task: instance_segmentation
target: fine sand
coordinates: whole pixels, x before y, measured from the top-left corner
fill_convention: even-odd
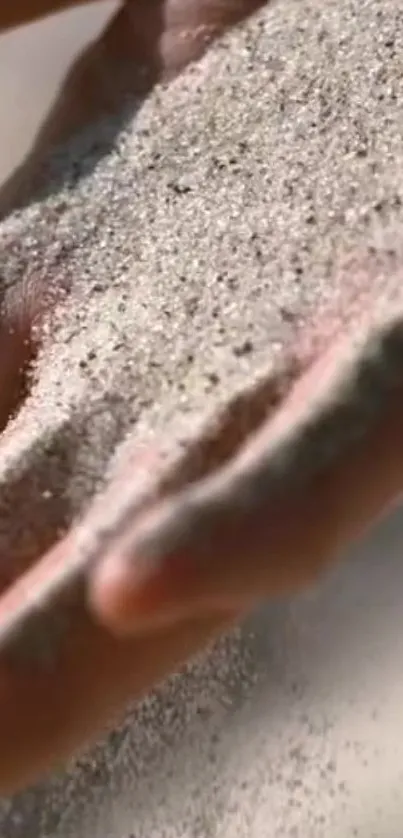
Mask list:
[[[403,124],[403,15],[395,4],[376,0],[293,0],[265,11],[217,45],[201,62],[168,87],[157,89],[139,110],[129,109],[124,130],[120,119],[89,131],[52,160],[52,186],[28,207],[5,219],[0,229],[3,280],[8,287],[28,278],[71,290],[63,308],[55,314],[33,376],[31,394],[5,435],[0,453],[1,509],[0,551],[9,559],[43,548],[54,537],[82,511],[113,470],[120,445],[132,432],[140,445],[169,435],[181,444],[200,420],[208,419],[232,395],[272,368],[302,321],[310,321],[315,310],[343,296],[343,274],[334,270],[337,259],[370,243],[398,251],[403,181],[401,140]],[[399,574],[391,559],[390,577],[381,577],[375,556],[369,570],[368,607],[357,582],[359,571],[344,572],[322,593],[291,608],[271,609],[218,646],[217,651],[135,710],[121,730],[60,779],[5,806],[0,833],[15,838],[26,834],[67,838],[128,838],[139,835],[195,836],[330,835],[399,836],[399,738],[385,723],[393,715],[399,725],[400,689],[382,690],[377,668],[383,663],[382,683],[393,684],[393,635],[399,628]],[[388,626],[371,637],[362,612],[378,610],[377,595],[390,609]],[[362,641],[343,658],[338,608]],[[319,639],[314,633],[323,618],[327,629]]]

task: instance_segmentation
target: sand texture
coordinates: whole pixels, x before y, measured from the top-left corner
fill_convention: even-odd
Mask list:
[[[398,16],[385,11],[385,29],[395,46],[374,48],[373,29],[346,23],[343,3],[325,19],[309,6],[289,5],[285,23],[279,9],[268,11],[213,50],[204,61],[166,89],[158,89],[118,136],[113,151],[102,157],[102,144],[108,145],[114,126],[102,125],[62,151],[53,162],[56,190],[2,222],[3,284],[42,283],[71,291],[36,366],[31,394],[3,439],[1,468],[19,480],[23,468],[42,482],[43,490],[59,500],[62,486],[66,521],[78,512],[104,479],[105,468],[117,446],[134,427],[139,446],[175,434],[179,443],[193,432],[193,423],[207,422],[241,389],[273,371],[277,360],[296,343],[295,329],[315,321],[330,302],[333,319],[346,322],[355,285],[377,293],[378,308],[385,296],[395,302],[399,281],[400,138]],[[362,261],[337,275],[336,259],[352,250],[363,249]],[[365,253],[366,242],[381,244],[380,254]],[[368,14],[378,21],[378,8],[369,2]],[[5,535],[10,555],[10,520]],[[45,497],[45,505],[50,511],[53,497]],[[31,503],[32,487],[24,482]]]
[[[5,218],[0,227],[1,273],[6,293],[20,283],[49,285],[63,300],[47,321],[45,338],[33,370],[29,395],[4,432],[0,449],[0,548],[8,573],[49,547],[117,476],[127,452],[154,445],[164,453],[158,477],[178,487],[229,459],[264,420],[310,359],[336,331],[353,336],[343,385],[324,394],[328,406],[336,389],[342,408],[358,405],[359,427],[381,404],[390,375],[401,383],[401,331],[403,307],[401,224],[403,177],[401,140],[403,125],[403,15],[397,4],[373,0],[294,0],[265,10],[217,44],[202,60],[167,87],[157,87],[141,107],[128,107],[124,128],[121,117],[93,127],[62,149],[49,162],[52,178],[30,204]],[[245,788],[240,784],[233,809],[219,808],[220,782],[204,775],[203,759],[218,742],[223,694],[252,689],[261,663],[253,662],[247,630],[221,642],[213,654],[134,712],[134,736],[143,752],[141,720],[156,731],[149,767],[141,761],[141,773],[125,755],[125,728],[60,780],[5,807],[0,832],[12,838],[28,834],[58,838],[128,838],[132,835],[261,837],[262,823],[247,814],[265,777],[270,746],[251,755],[253,777]],[[190,769],[203,775],[203,803],[192,810],[164,804],[164,780],[159,774],[155,825],[146,806],[132,809],[127,788],[150,782],[166,717],[200,735],[199,712],[208,718],[202,755]],[[306,817],[300,830],[283,792],[269,835],[323,835],[323,820]],[[102,785],[111,783],[116,794],[113,810],[101,818],[95,800]],[[119,494],[121,506],[138,503],[147,488],[138,480]],[[101,501],[89,542],[105,509],[113,527],[120,510]],[[248,474],[266,479],[260,447]],[[327,425],[326,446],[337,436],[336,454],[345,442]],[[320,434],[306,468],[321,455],[323,438]],[[209,462],[203,445],[212,435],[217,442]],[[236,421],[228,429],[226,409],[235,402]],[[234,502],[234,480],[231,472],[225,488]],[[206,710],[194,709],[199,685]],[[366,379],[353,377],[370,369],[369,397]],[[287,459],[286,479],[296,471]],[[318,415],[324,406],[318,401],[311,408]],[[183,507],[172,516],[183,523]],[[207,483],[208,500],[216,484]]]

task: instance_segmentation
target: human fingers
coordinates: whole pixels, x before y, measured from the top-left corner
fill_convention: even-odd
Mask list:
[[[88,612],[80,587],[75,591],[67,590],[64,598],[49,610],[34,609],[32,603],[61,564],[67,566],[72,553],[71,532],[11,586],[0,598],[0,794],[11,794],[40,779],[50,771],[56,769],[83,747],[92,741],[123,712],[128,703],[140,698],[159,681],[182,666],[187,659],[196,653],[231,624],[231,615],[208,614],[184,622],[169,629],[123,640],[115,637]],[[14,622],[15,631],[5,637],[5,627],[10,617]],[[28,623],[21,615],[26,605],[31,611]]]
[[[65,285],[49,282],[29,270],[29,265],[22,279],[7,287],[3,286],[0,297],[0,432],[4,430],[9,420],[21,405],[28,392],[31,366],[40,348],[43,322],[48,313],[63,297],[67,289]]]
[[[284,462],[272,460],[271,472],[264,459],[271,446],[293,414],[297,422],[298,406],[308,400],[310,388],[316,389],[320,378],[331,377],[331,365],[336,359],[331,355],[320,367],[314,367],[298,385],[276,417],[262,432],[252,448],[241,454],[230,475],[219,476],[215,483],[188,490],[186,498],[174,499],[149,514],[144,523],[113,548],[94,574],[91,591],[93,605],[106,623],[117,632],[134,633],[177,621],[213,609],[248,609],[263,599],[291,593],[313,583],[340,555],[343,548],[360,535],[400,494],[403,484],[403,389],[399,386],[385,398],[385,405],[360,438],[327,464],[296,473],[306,454],[295,461],[295,481],[290,483],[290,460],[286,460],[288,479],[280,477]],[[255,457],[254,469],[247,474],[242,458]],[[273,492],[273,461],[278,480]],[[348,412],[343,421],[349,423]],[[292,457],[291,448],[286,455]]]
[[[0,9],[0,32],[20,25],[29,23],[34,21],[49,14],[59,12],[71,7],[93,2],[93,0],[16,0],[12,3],[6,2],[2,3]]]

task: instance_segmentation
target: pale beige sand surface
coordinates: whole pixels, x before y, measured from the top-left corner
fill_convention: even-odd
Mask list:
[[[203,61],[166,90],[157,90],[117,137],[113,151],[103,158],[99,146],[109,141],[110,125],[91,133],[55,160],[55,179],[62,168],[65,182],[51,195],[3,222],[0,232],[5,282],[17,283],[28,269],[56,283],[72,281],[72,297],[51,352],[45,349],[37,369],[32,395],[14,424],[12,444],[3,447],[0,474],[27,516],[25,532],[14,526],[10,498],[2,493],[2,551],[17,552],[26,537],[41,544],[41,520],[46,506],[55,517],[55,530],[79,511],[101,483],[115,447],[134,426],[139,441],[160,435],[178,417],[180,436],[202,411],[208,411],[271,363],[292,337],[294,324],[305,311],[337,294],[331,267],[339,253],[374,238],[387,225],[398,238],[403,182],[401,159],[403,15],[395,5],[375,0],[314,3],[295,0],[267,11],[219,45]],[[401,752],[399,741],[401,696],[394,654],[399,643],[400,589],[397,519],[378,541],[367,547],[368,576],[362,588],[360,565],[342,572],[312,598],[285,608],[270,609],[221,645],[214,656],[137,709],[122,730],[54,785],[4,806],[2,833],[10,837],[24,835],[128,838],[132,835],[224,836],[399,835]]]

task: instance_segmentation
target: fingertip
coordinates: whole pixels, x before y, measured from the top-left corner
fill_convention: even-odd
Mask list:
[[[89,584],[89,602],[99,619],[114,631],[124,634],[131,631],[136,620],[142,622],[147,614],[147,609],[141,585],[133,578],[133,574],[127,564],[123,562],[116,556],[106,558],[94,572]]]
[[[141,572],[141,562],[129,561],[113,554],[106,558],[94,572],[89,584],[89,597],[90,605],[100,621],[115,633],[125,635],[143,632],[176,622],[183,614],[191,609],[192,597],[187,595],[180,580],[182,575],[171,568],[162,568],[154,572],[145,574]]]

